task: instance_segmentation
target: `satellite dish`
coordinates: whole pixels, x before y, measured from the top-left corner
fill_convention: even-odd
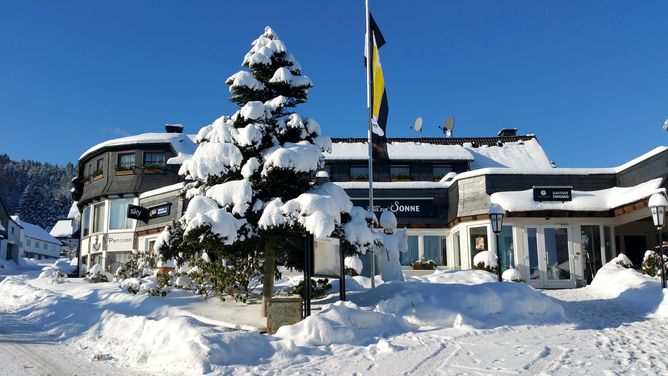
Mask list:
[[[455,117],[451,115],[445,122],[442,128],[441,128],[443,131],[445,136],[447,137],[451,137],[452,135],[452,131],[454,127],[455,123]]]
[[[422,122],[423,124],[422,117],[418,117],[415,121],[413,126],[411,126],[411,128],[420,134],[420,139],[422,135],[421,131],[422,129]]]
[[[664,131],[668,131],[668,119],[664,122],[663,129]]]
[[[422,117],[418,117],[415,122],[414,127],[414,128],[416,132],[420,132],[422,128]],[[668,120],[667,123],[668,125]]]

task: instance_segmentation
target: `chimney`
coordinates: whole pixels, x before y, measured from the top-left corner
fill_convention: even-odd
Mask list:
[[[182,133],[184,128],[182,124],[165,124],[165,132],[168,133]]]
[[[517,136],[517,128],[502,128],[497,134],[498,137],[513,137]]]

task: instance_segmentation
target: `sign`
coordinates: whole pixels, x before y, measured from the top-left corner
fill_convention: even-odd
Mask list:
[[[433,214],[433,198],[382,198],[378,199],[374,198],[374,213],[380,213],[385,210],[392,212],[397,218],[416,217],[431,217]],[[355,198],[351,200],[355,206],[359,206],[364,208],[368,208],[368,199],[363,199]]]
[[[108,233],[106,236],[107,250],[118,251],[129,250],[133,249],[134,233],[132,232],[126,232],[124,233]]]
[[[148,208],[148,220],[152,219],[157,218],[168,216],[170,215],[171,205],[173,204],[169,203],[165,203],[160,205]]]
[[[140,220],[144,222],[148,222],[148,217],[149,213],[147,209],[143,207],[134,205],[129,205],[128,208],[127,214],[127,218],[133,219]]]
[[[534,201],[559,201],[563,202],[568,201],[572,201],[572,187],[533,187],[533,193]]]
[[[322,277],[339,278],[341,275],[341,258],[340,240],[337,238],[328,237],[326,238],[314,238],[313,257],[313,276]]]

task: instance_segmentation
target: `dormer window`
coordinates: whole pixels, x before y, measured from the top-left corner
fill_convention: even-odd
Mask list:
[[[116,168],[116,171],[126,171],[133,170],[135,167],[135,154],[133,153],[124,153],[118,155],[118,160]]]
[[[391,181],[410,181],[411,178],[410,173],[410,167],[407,165],[392,165],[394,166],[390,166],[390,173]]]
[[[447,174],[453,171],[452,166],[448,165],[434,165],[433,167],[432,165],[433,177],[433,181],[439,181]]]
[[[368,166],[352,166],[350,169],[350,180],[353,181],[368,181],[369,176],[368,173]]]
[[[146,169],[164,169],[165,165],[165,154],[161,152],[145,152],[144,154],[143,167]]]

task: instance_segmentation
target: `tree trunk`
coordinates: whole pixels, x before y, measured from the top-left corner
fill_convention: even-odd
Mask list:
[[[268,301],[272,296],[275,278],[275,267],[276,255],[274,245],[272,241],[268,239],[265,244],[264,261],[263,270],[264,268],[262,297],[261,317],[267,317]]]

